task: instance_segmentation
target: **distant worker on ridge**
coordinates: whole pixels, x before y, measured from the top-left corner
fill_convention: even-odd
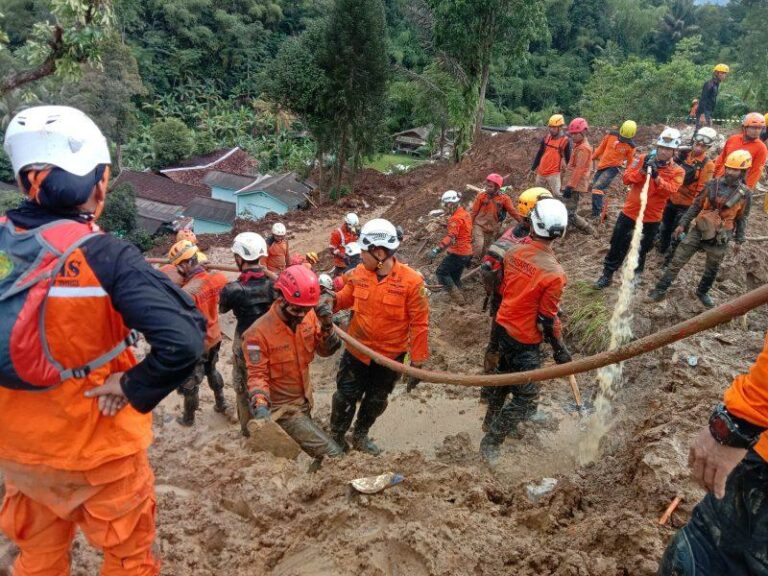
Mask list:
[[[696,130],[703,126],[712,126],[712,116],[715,111],[720,85],[725,79],[731,70],[727,64],[719,63],[713,69],[713,74],[711,79],[704,83],[697,107],[696,116]]]

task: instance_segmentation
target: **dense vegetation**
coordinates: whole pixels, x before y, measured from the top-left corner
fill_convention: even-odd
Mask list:
[[[334,187],[365,158],[389,148],[389,134],[415,125],[434,124],[434,138],[456,128],[458,155],[468,148],[480,124],[538,124],[552,112],[584,115],[595,123],[615,123],[629,116],[641,122],[662,122],[683,116],[716,62],[729,62],[733,71],[722,89],[717,116],[728,117],[768,108],[768,3],[760,0],[733,0],[725,5],[699,5],[690,0],[227,0],[5,0],[0,25],[0,130],[20,107],[36,101],[77,105],[95,117],[114,145],[119,164],[137,168],[166,166],[185,156],[238,144],[258,158],[264,170],[306,169],[314,158],[328,164],[327,181]],[[0,179],[9,180],[8,159],[0,158]]]

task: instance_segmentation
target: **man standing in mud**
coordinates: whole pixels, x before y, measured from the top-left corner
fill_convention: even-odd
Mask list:
[[[737,376],[724,395],[724,402],[716,406],[709,420],[709,424],[700,431],[689,451],[689,463],[694,479],[709,492],[694,509],[689,523],[676,533],[668,545],[660,565],[659,576],[691,576],[695,575],[764,576],[768,573],[768,431],[768,336],[762,351],[748,373]]]
[[[502,300],[495,320],[502,329],[499,341],[500,358],[498,371],[508,373],[537,369],[541,364],[540,344],[543,339],[552,345],[555,361],[560,364],[570,362],[571,356],[562,339],[560,321],[558,317],[559,304],[566,281],[565,272],[552,251],[552,242],[565,234],[568,221],[567,209],[563,203],[554,198],[542,198],[535,205],[530,215],[531,225],[531,242],[511,245],[504,256],[504,279]],[[493,387],[489,396],[487,412],[483,424],[485,434],[480,447],[482,457],[491,465],[495,465],[503,442],[509,433],[515,431],[519,423],[531,417],[536,412],[539,389],[537,382],[519,386]],[[507,397],[511,392],[512,398],[507,402]]]

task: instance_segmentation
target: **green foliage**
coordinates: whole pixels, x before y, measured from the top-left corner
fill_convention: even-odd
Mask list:
[[[106,198],[105,209],[99,220],[99,225],[105,230],[120,238],[124,239],[134,244],[143,251],[152,247],[153,241],[150,235],[137,225],[137,211],[135,194],[133,188],[130,184],[121,184],[110,191]]]
[[[22,203],[23,197],[21,193],[17,193],[8,191],[0,191],[0,215],[4,215],[7,211],[18,207]]]
[[[0,182],[4,182],[13,183],[15,180],[14,174],[11,162],[7,155],[2,147],[0,147]],[[3,142],[5,134],[4,131],[0,130],[0,142]]]
[[[194,152],[194,143],[191,131],[182,121],[176,118],[169,118],[155,123],[151,128],[150,132],[155,168],[162,168],[171,166],[186,158]]]

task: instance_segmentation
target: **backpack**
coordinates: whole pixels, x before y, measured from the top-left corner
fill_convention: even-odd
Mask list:
[[[55,279],[71,254],[87,240],[98,235],[90,225],[70,220],[59,220],[30,231],[17,231],[11,221],[0,217],[0,387],[17,390],[36,391],[48,390],[71,378],[85,378],[92,370],[109,362],[138,340],[138,334],[134,332],[109,351],[85,365],[78,367],[64,366],[52,357],[45,332],[45,315],[46,303]]]

